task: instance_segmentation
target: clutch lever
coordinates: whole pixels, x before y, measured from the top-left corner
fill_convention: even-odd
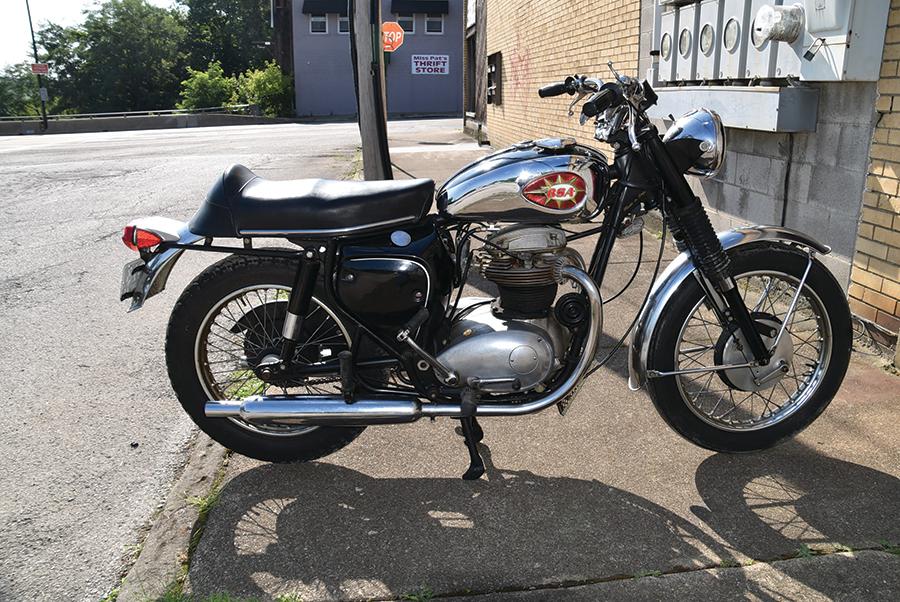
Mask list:
[[[583,91],[584,90],[579,90],[576,97],[570,104],[568,108],[568,116],[570,117],[574,116],[575,112],[574,109],[577,104],[587,96],[587,92]]]

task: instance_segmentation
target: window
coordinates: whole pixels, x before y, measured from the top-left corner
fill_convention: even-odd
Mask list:
[[[328,29],[327,16],[324,14],[311,14],[309,18],[310,20],[310,34],[328,34]]]
[[[501,86],[502,82],[502,54],[498,52],[488,56],[487,91],[487,104],[499,105],[502,104]]]
[[[443,20],[443,14],[437,13],[429,13],[426,15],[425,26],[425,30],[426,34],[443,34],[443,29],[444,25]]]
[[[415,32],[415,21],[413,13],[397,13],[397,22],[401,27],[405,33],[414,34]]]
[[[338,33],[343,34],[349,34],[350,30],[349,16],[340,16],[339,14],[338,21]]]

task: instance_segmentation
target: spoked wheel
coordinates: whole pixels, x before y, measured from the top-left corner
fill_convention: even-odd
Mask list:
[[[196,340],[194,364],[204,388],[210,399],[242,399],[255,395],[323,395],[340,393],[340,375],[336,373],[304,377],[300,370],[324,365],[329,361],[333,364],[340,352],[350,348],[350,335],[334,313],[314,297],[296,348],[292,364],[296,370],[283,375],[267,376],[263,373],[266,360],[277,357],[283,345],[282,330],[286,316],[290,287],[274,284],[258,284],[239,290],[224,299],[208,313]],[[308,432],[317,427],[271,423],[250,423],[238,418],[229,418],[244,428],[279,436],[294,436]]]
[[[352,340],[339,311],[328,306],[319,294],[314,295],[300,334],[291,369],[284,373],[272,374],[265,365],[280,353],[283,327],[296,266],[293,262],[281,259],[231,256],[211,266],[197,277],[184,292],[173,310],[167,334],[166,351],[170,379],[181,404],[199,427],[219,443],[243,455],[273,462],[303,461],[319,458],[345,446],[363,431],[363,427],[323,427],[272,422],[248,422],[238,418],[207,418],[204,409],[207,400],[240,400],[254,395],[277,396],[329,395],[340,394],[340,377],[337,361],[339,353],[350,348]]]
[[[765,344],[775,351],[767,366],[737,367],[715,371],[705,370],[710,367],[747,365],[753,357],[737,328],[722,326],[694,278],[685,282],[674,295],[671,308],[660,322],[651,347],[650,368],[662,372],[682,372],[678,375],[649,379],[649,390],[659,412],[681,435],[705,447],[721,451],[751,451],[766,448],[804,428],[822,412],[837,391],[849,362],[851,331],[849,310],[842,290],[824,266],[801,251],[790,247],[768,245],[737,249],[732,255],[732,270],[739,289]],[[803,288],[796,294],[808,266],[810,270]]]

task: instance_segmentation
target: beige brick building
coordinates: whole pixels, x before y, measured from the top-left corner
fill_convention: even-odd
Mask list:
[[[567,118],[564,109],[569,98],[541,99],[536,92],[541,86],[561,80],[574,73],[605,76],[609,71],[605,62],[612,59],[623,72],[633,75],[637,73],[640,0],[585,0],[577,2],[566,0],[488,0],[487,5],[487,54],[502,53],[502,99],[500,104],[488,104],[486,116],[491,144],[499,146],[529,138],[556,136],[570,136],[595,145],[590,135],[590,129],[579,125],[577,115]]]
[[[900,327],[900,0],[866,0],[870,2],[891,2],[880,80],[844,81],[812,81],[801,84],[818,92],[816,127],[812,130],[770,132],[728,128],[729,148],[725,169],[715,180],[692,180],[692,186],[708,208],[717,229],[748,223],[779,224],[807,232],[835,248],[826,261],[848,293],[853,311],[885,342],[893,345]],[[656,66],[650,53],[659,34],[661,6],[654,0],[468,0],[466,107],[466,126],[498,148],[520,140],[552,136],[571,136],[586,144],[599,145],[591,137],[591,127],[580,126],[576,117],[565,117],[566,97],[540,99],[537,89],[573,73],[607,77],[606,60],[613,60],[621,72],[653,78]],[[738,83],[694,81],[678,85]],[[700,2],[678,1],[680,6],[700,6]],[[792,82],[774,82],[787,87]]]
[[[849,290],[852,311],[861,317],[877,324],[892,333],[900,332],[900,71],[900,0],[892,0],[876,103],[877,119],[870,154],[871,163],[865,189]]]

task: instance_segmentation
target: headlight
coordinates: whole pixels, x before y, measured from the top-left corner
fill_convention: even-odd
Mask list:
[[[714,112],[707,109],[697,109],[686,114],[677,120],[666,133],[663,139],[675,161],[685,173],[710,178],[716,176],[722,167],[726,145],[724,128],[720,117]]]

